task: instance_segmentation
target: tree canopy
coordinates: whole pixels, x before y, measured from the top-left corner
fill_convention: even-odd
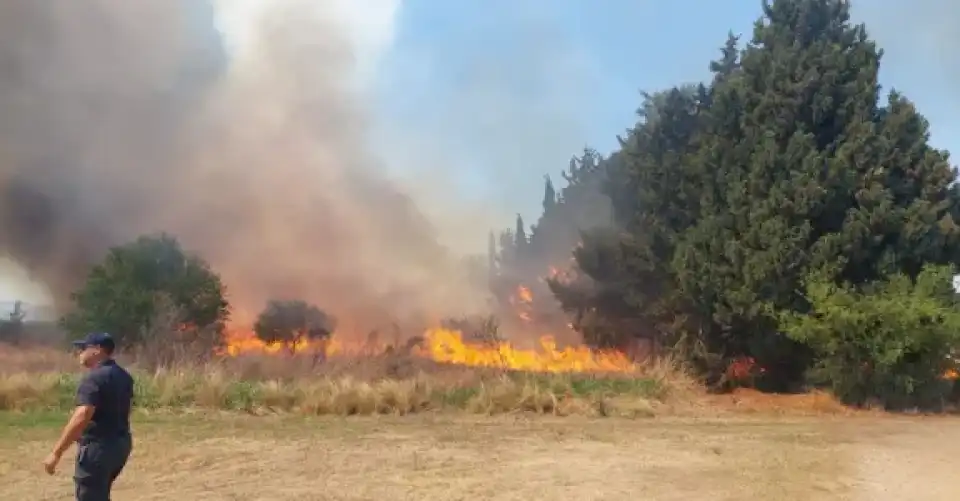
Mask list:
[[[61,319],[61,324],[75,339],[93,331],[106,331],[116,337],[121,347],[133,347],[150,340],[149,335],[159,332],[152,328],[159,317],[174,315],[177,328],[186,330],[211,329],[219,334],[228,318],[229,306],[221,280],[200,257],[187,253],[175,238],[166,234],[141,237],[130,243],[111,248],[102,262],[92,267],[82,288],[72,295],[76,307]]]
[[[259,339],[269,344],[279,343],[287,347],[290,352],[294,352],[306,341],[324,340],[330,337],[336,326],[336,320],[330,315],[316,307],[302,300],[271,300],[258,317],[254,327],[254,332]]]

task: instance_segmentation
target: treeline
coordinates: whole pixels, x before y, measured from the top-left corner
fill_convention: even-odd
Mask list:
[[[758,387],[784,391],[825,384],[853,405],[877,402],[892,408],[941,405],[955,386],[944,375],[953,369],[952,355],[960,340],[960,312],[951,279],[960,256],[959,195],[948,153],[929,146],[928,122],[902,93],[882,91],[878,79],[882,53],[862,25],[851,24],[849,0],[774,0],[764,3],[749,42],[731,34],[709,66],[711,79],[697,85],[683,85],[644,95],[636,125],[620,141],[620,148],[606,157],[589,150],[573,160],[560,191],[547,179],[542,214],[529,232],[521,222],[491,243],[492,285],[498,294],[518,283],[532,283],[551,266],[567,272],[551,273],[545,284],[587,342],[597,347],[623,347],[637,338],[648,339],[683,356],[718,385],[732,362],[749,361]]]
[[[110,248],[102,262],[91,267],[84,283],[72,296],[73,307],[59,320],[59,324],[71,338],[80,338],[91,332],[108,332],[118,339],[123,350],[137,351],[141,363],[160,365],[182,360],[185,356],[203,358],[215,355],[225,342],[225,331],[231,312],[226,289],[219,276],[204,259],[183,249],[179,241],[171,234],[144,235],[130,243]],[[337,323],[331,315],[314,305],[295,299],[278,299],[268,302],[252,327],[253,333],[265,343],[284,345],[292,353],[306,341],[320,341],[329,339]]]

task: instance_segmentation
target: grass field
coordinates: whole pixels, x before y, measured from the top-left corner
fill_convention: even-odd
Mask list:
[[[806,419],[729,417],[721,419],[659,418],[642,420],[536,417],[473,417],[438,414],[371,418],[264,417],[208,413],[188,415],[139,414],[136,423],[137,440],[131,464],[116,486],[115,499],[152,500],[489,500],[573,499],[580,500],[853,500],[876,501],[911,499],[932,501],[960,499],[960,489],[953,453],[960,438],[960,422],[948,419],[854,417]],[[63,421],[62,415],[1,413],[0,422],[0,498],[7,500],[72,500],[69,457],[53,479],[42,473],[39,463]]]
[[[137,373],[134,457],[115,490],[115,499],[138,500],[532,500],[793,500],[934,501],[960,499],[960,481],[955,474],[956,443],[960,443],[960,421],[950,417],[902,417],[847,409],[825,394],[777,396],[742,390],[729,395],[705,395],[684,373],[668,363],[644,368],[635,374],[604,377],[585,375],[538,375],[431,364],[408,358],[372,358],[342,366],[332,362],[317,366],[308,360],[261,357],[155,370],[131,365]],[[72,455],[67,457],[55,478],[43,475],[40,463],[67,418],[78,378],[75,362],[55,352],[0,350],[0,501],[71,500]]]
[[[266,356],[243,359],[232,358],[201,365],[183,365],[150,370],[130,364],[136,380],[135,397],[138,407],[146,409],[197,409],[241,411],[251,413],[291,413],[303,415],[337,415],[344,416],[385,414],[400,415],[447,410],[487,415],[520,412],[556,415],[628,416],[635,417],[653,414],[656,406],[671,400],[683,400],[682,395],[694,390],[695,383],[671,365],[651,365],[636,373],[601,376],[586,374],[535,374],[440,364],[410,356],[389,356],[333,361],[317,365],[305,357],[286,358]],[[25,411],[66,410],[71,408],[80,375],[74,361],[58,359],[55,353],[0,350],[0,411]]]

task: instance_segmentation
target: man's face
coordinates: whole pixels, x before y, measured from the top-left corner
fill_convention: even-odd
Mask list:
[[[79,361],[82,366],[89,368],[96,365],[102,357],[102,348],[98,346],[89,346],[78,350],[77,355]]]

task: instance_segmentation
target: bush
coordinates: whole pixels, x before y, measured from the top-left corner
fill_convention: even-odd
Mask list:
[[[259,339],[268,344],[280,343],[292,353],[309,341],[322,341],[328,339],[336,328],[336,320],[329,314],[320,309],[301,300],[284,301],[280,300],[271,300],[263,312],[259,315],[254,327],[255,334]]]
[[[859,406],[878,404],[891,411],[917,407],[928,409],[941,407],[951,390],[951,383],[942,376],[951,369],[950,355],[960,340],[960,310],[952,283],[953,273],[948,267],[925,267],[915,280],[901,274],[891,276],[886,280],[857,290],[847,285],[838,286],[827,280],[811,277],[806,283],[806,296],[812,310],[809,314],[785,313],[781,315],[781,328],[793,339],[811,346],[817,356],[817,364],[810,372],[811,383],[828,385],[845,403]]]

